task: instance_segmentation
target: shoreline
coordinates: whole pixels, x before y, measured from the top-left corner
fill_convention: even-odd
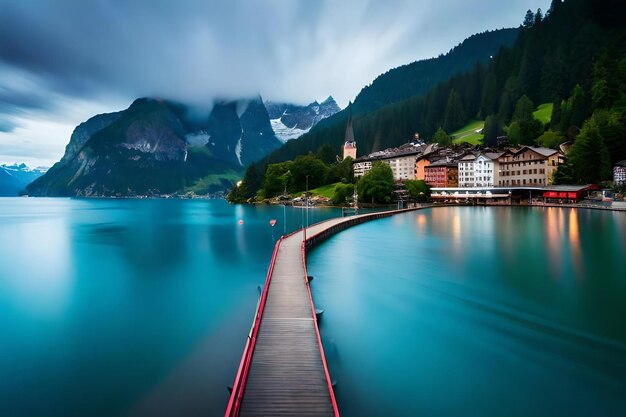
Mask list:
[[[150,199],[155,200],[159,199],[168,200],[224,200],[231,204],[267,205],[272,206],[280,206],[284,205],[304,209],[328,208],[349,209],[353,207],[337,206],[326,204],[321,204],[306,206],[257,201],[253,202],[237,203],[230,203],[225,197],[205,196],[197,196],[189,198],[158,196],[127,196],[123,197],[113,196],[14,196],[0,196],[1,199],[26,198],[34,199],[57,198],[80,199],[127,200],[143,200]],[[588,209],[621,212],[626,212],[626,204],[622,207],[605,206],[600,204],[544,203],[536,202],[532,204],[515,204],[494,202],[486,204],[456,203],[434,203],[410,203],[402,208],[409,208],[418,207],[422,204],[426,204],[432,207],[449,207],[458,206],[481,207],[544,207],[565,208]],[[393,205],[382,206],[360,207],[364,210],[371,210],[380,209],[383,211],[389,211],[398,210],[397,206]]]

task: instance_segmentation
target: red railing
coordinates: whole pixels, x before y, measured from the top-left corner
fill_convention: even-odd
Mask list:
[[[225,417],[237,417],[239,413],[254,349],[266,301],[270,283],[278,251],[281,243],[284,238],[294,235],[302,231],[301,229],[280,237],[275,246],[262,293],[258,303],[252,328],[248,336],[225,414]],[[339,417],[339,413],[321,340],[315,309],[307,276],[306,263],[306,249],[307,243],[312,244],[323,235],[329,235],[350,225],[361,223],[376,218],[386,217],[399,212],[408,211],[412,209],[405,209],[374,213],[353,217],[343,222],[330,227],[323,232],[308,237],[301,245],[301,252],[304,274],[303,278],[307,289],[317,340],[327,382],[330,397],[335,417]]]
[[[304,272],[304,278],[309,298],[312,316],[320,353],[327,383],[330,397],[335,417],[339,417],[339,413],[333,389],[328,367],[323,348],[320,334],[318,326],[316,313],[310,289],[306,267],[306,255],[305,242],[303,242],[301,246],[302,260]]]
[[[238,371],[235,380],[232,391],[224,417],[234,417],[238,416],[249,370],[262,316],[266,301],[271,278],[273,271],[278,251],[284,237],[280,237],[275,246],[266,278],[265,284],[260,298],[250,334],[248,336]]]

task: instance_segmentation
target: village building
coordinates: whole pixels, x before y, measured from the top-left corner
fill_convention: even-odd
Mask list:
[[[357,178],[362,176],[371,169],[373,162],[378,160],[389,165],[392,171],[393,175],[395,181],[411,180],[415,179],[415,167],[416,161],[424,152],[427,146],[419,142],[411,142],[398,147],[376,152],[360,158],[356,159],[353,166],[354,176]]]
[[[503,153],[484,152],[486,153],[469,154],[459,160],[459,188],[478,187],[492,187],[496,185],[499,171],[499,163],[498,159]]]
[[[499,168],[498,173],[494,175],[497,179],[497,186],[545,186],[551,184],[554,172],[564,160],[564,155],[559,151],[553,149],[537,147],[525,146],[516,151],[508,151],[502,154],[498,159]]]
[[[441,161],[434,162],[425,167],[425,182],[434,187],[458,187],[458,164],[459,163],[445,160],[439,160]]]
[[[615,183],[619,185],[626,184],[626,159],[615,164],[613,168],[613,179]]]

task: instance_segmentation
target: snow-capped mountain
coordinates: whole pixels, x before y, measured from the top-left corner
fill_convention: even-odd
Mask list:
[[[233,180],[252,162],[260,159],[282,145],[275,136],[266,109],[260,96],[255,98],[214,102],[210,114],[202,114],[183,104],[155,98],[143,98],[135,100],[130,107],[119,112],[94,116],[77,127],[71,137],[64,156],[46,174],[29,185],[26,192],[33,196],[115,196],[160,195],[191,191],[202,193],[220,191],[233,187]]]
[[[0,165],[0,196],[18,196],[25,187],[37,178],[43,175],[48,169],[44,167],[30,168],[22,163],[23,164],[5,165],[7,164]]]
[[[315,101],[306,106],[302,106],[284,103],[275,103],[270,101],[264,102],[271,120],[272,127],[277,137],[285,142],[289,140],[297,138],[311,129],[316,124],[320,121],[340,111],[341,109],[331,95],[321,103]]]

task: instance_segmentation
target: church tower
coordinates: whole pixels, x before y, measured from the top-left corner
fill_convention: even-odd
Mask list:
[[[349,104],[349,108],[350,112],[345,135],[345,140],[344,144],[342,148],[343,152],[343,160],[347,157],[351,157],[352,159],[356,159],[356,143],[354,137],[353,129],[352,124],[352,115],[351,104]]]

